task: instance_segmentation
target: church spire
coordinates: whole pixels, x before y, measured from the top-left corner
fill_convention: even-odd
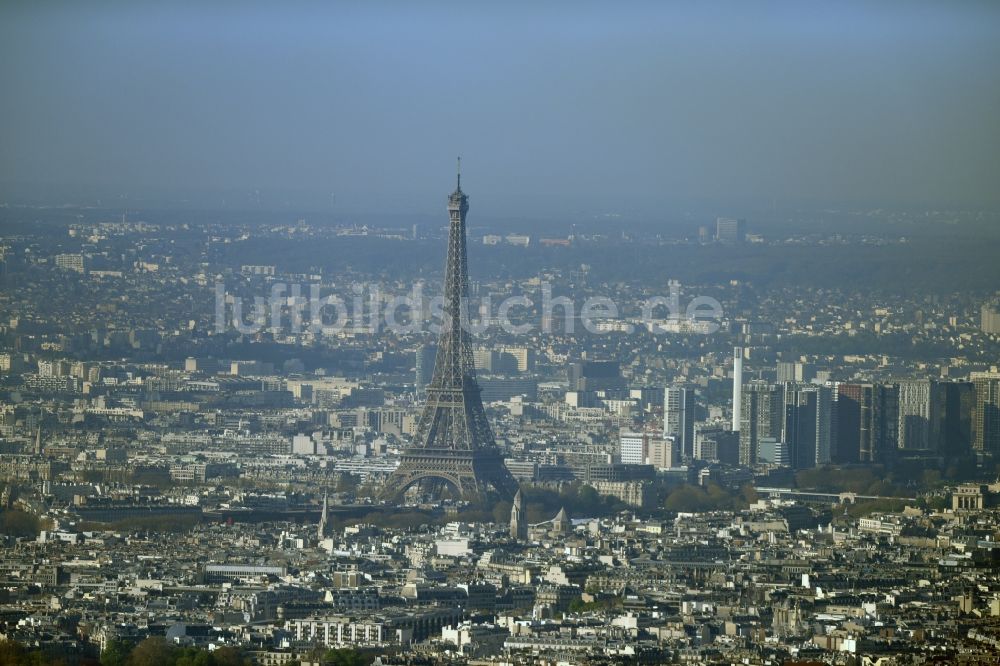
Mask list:
[[[326,537],[326,533],[328,517],[328,493],[325,492],[324,495],[321,516],[317,528],[317,538],[321,541]]]
[[[551,521],[552,526],[551,533],[558,536],[565,536],[569,534],[571,526],[564,506]]]
[[[521,541],[527,540],[527,524],[523,510],[522,495],[519,487],[513,501],[510,519],[510,538]]]

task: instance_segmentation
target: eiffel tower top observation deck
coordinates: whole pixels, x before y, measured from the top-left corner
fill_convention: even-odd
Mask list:
[[[467,319],[468,273],[466,242],[466,216],[469,209],[468,198],[461,188],[461,175],[459,170],[455,191],[449,196],[447,208],[450,220],[444,289],[443,320],[432,379],[426,389],[427,397],[410,447],[404,452],[400,465],[386,484],[383,496],[388,499],[398,496],[416,484],[425,492],[441,496],[447,485],[466,500],[479,501],[494,492],[506,499],[513,498],[518,485],[505,466],[484,411],[476,378],[468,332],[463,325]]]

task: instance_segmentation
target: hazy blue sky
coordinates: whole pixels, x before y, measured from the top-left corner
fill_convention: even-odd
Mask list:
[[[152,192],[245,206],[254,187],[269,204],[282,197],[296,204],[371,212],[438,211],[451,184],[455,155],[463,155],[465,182],[478,212],[562,214],[580,210],[654,209],[678,200],[938,203],[975,206],[1000,204],[1000,2],[935,2],[544,3],[424,2],[329,4],[22,2],[0,2],[0,194],[12,201],[25,192],[126,193],[137,199]]]

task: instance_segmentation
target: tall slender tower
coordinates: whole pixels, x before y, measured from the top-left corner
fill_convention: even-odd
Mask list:
[[[520,489],[518,489],[513,501],[510,519],[510,537],[519,541],[527,541],[528,526],[526,518],[523,511],[522,495]]]
[[[414,436],[412,446],[404,451],[400,465],[388,481],[381,495],[386,499],[397,498],[409,488],[418,485],[422,491],[440,497],[448,486],[465,500],[480,501],[493,492],[508,500],[513,499],[518,485],[505,466],[484,411],[476,378],[470,343],[463,319],[468,296],[468,276],[466,242],[466,217],[469,199],[461,189],[459,172],[456,190],[449,196],[447,208],[450,220],[446,267],[442,325],[432,378],[426,389],[427,396]]]
[[[742,418],[741,412],[742,404],[742,391],[743,351],[742,347],[738,346],[734,348],[734,361],[732,395],[732,430],[736,432],[740,431]]]
[[[680,452],[684,457],[692,458],[694,446],[694,427],[696,408],[694,392],[693,388],[682,386],[667,386],[664,393],[664,426],[663,431],[664,437],[673,436],[679,447]]]
[[[321,516],[317,528],[317,539],[321,541],[326,538],[328,519],[328,494],[324,493]]]

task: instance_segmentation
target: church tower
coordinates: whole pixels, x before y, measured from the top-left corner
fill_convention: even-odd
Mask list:
[[[552,526],[551,531],[551,536],[565,536],[569,535],[571,527],[570,522],[564,507],[563,506],[551,522]]]
[[[526,541],[528,537],[528,525],[523,510],[521,489],[518,489],[513,501],[510,519],[510,538],[520,541]]]
[[[317,540],[321,541],[326,538],[328,519],[328,496],[326,492],[324,495],[321,516],[317,528]]]

